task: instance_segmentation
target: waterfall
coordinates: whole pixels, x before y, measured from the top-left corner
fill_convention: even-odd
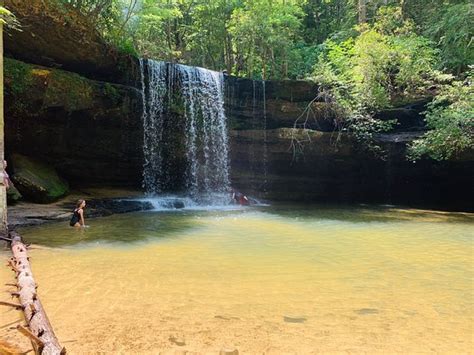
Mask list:
[[[156,194],[162,192],[163,188],[163,166],[161,146],[163,139],[163,116],[165,113],[164,100],[166,93],[166,64],[162,62],[148,61],[147,70],[145,74],[145,67],[143,59],[140,59],[141,79],[143,107],[142,120],[143,120],[144,136],[143,150],[144,154],[143,179],[142,185],[147,194]]]
[[[188,162],[187,181],[188,189],[191,194],[201,193],[224,192],[228,191],[230,186],[229,177],[228,144],[226,118],[224,111],[223,88],[223,74],[201,68],[178,65],[174,65],[180,83],[185,106],[186,132],[186,154]]]
[[[263,132],[264,136],[263,149],[263,169],[264,177],[263,188],[263,192],[266,196],[267,191],[268,179],[268,148],[267,125],[267,119],[266,96],[266,85],[265,80],[262,80],[262,87],[263,109]]]
[[[174,132],[179,129],[183,129],[186,166],[183,172],[186,192],[192,196],[209,196],[217,193],[226,194],[230,189],[229,170],[229,156],[226,116],[224,110],[224,78],[222,73],[196,67],[146,60],[140,61],[143,100],[144,148],[144,157],[143,186],[147,194],[153,195],[167,190],[168,181],[172,180],[168,175],[166,167],[175,157],[169,154],[166,158],[162,150],[172,144],[169,132]],[[169,116],[176,107],[181,107],[184,124],[181,125],[177,122],[170,122]]]

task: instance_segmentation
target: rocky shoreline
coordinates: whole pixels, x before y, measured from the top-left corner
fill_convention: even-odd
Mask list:
[[[28,202],[21,202],[9,207],[8,216],[9,229],[14,230],[19,227],[38,225],[51,222],[68,221],[71,215],[71,211],[74,207],[77,199],[86,199],[87,203],[86,214],[86,219],[90,218],[108,216],[113,214],[134,212],[152,209],[153,207],[149,202],[141,201],[132,198],[142,197],[142,192],[135,190],[111,189],[100,189],[90,188],[72,191],[70,195],[54,203],[48,204],[40,204]]]

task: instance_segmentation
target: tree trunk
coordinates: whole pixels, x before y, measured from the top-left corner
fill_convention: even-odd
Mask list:
[[[29,337],[37,354],[48,355],[66,354],[65,348],[62,348],[54,332],[36,292],[37,286],[33,277],[27,253],[27,248],[23,243],[20,235],[14,232],[10,232],[11,242],[11,247],[13,256],[10,260],[10,265],[16,273],[18,291],[11,294],[17,296],[29,328],[18,326],[18,330],[28,337]]]
[[[0,24],[0,164],[1,172],[3,172],[4,146],[4,106],[3,87],[4,83],[3,76],[3,26],[4,25]],[[7,231],[7,198],[6,189],[3,183],[3,176],[0,180],[0,235],[6,236]],[[3,5],[3,1],[0,0],[0,5]]]
[[[367,0],[359,0],[358,3],[359,24],[366,23],[367,21],[367,8],[366,6]]]
[[[231,35],[227,33],[226,36],[226,44],[225,48],[226,56],[226,65],[227,71],[229,75],[232,74],[233,69],[234,67],[234,63],[232,45],[232,41],[230,36]]]

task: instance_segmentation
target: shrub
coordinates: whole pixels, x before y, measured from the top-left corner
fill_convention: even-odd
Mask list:
[[[430,130],[410,145],[408,155],[409,159],[414,161],[424,156],[427,156],[437,160],[444,160],[456,157],[466,150],[474,149],[474,89],[473,84],[474,72],[472,70],[465,81],[456,81],[442,86],[440,92],[429,105],[427,110],[425,119]]]

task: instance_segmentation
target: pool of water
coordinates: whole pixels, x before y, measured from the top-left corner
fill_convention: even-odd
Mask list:
[[[474,215],[377,207],[272,206],[221,211],[142,212],[88,220],[89,228],[78,231],[62,223],[21,229],[24,238],[37,245],[31,252],[33,269],[39,285],[39,293],[58,336],[71,354],[104,352],[109,353],[149,353],[185,351],[217,354],[222,348],[235,347],[240,353],[417,352],[467,353],[473,350],[474,318]],[[10,280],[12,275],[4,268],[0,268],[1,279]]]

